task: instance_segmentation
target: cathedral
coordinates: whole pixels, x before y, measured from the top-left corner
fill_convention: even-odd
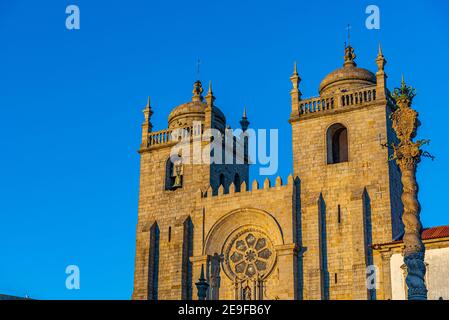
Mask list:
[[[174,108],[168,116],[168,129],[153,132],[151,121],[152,109],[149,101],[145,108],[140,150],[140,183],[133,299],[198,299],[196,284],[202,274],[209,285],[206,298],[212,300],[246,300],[391,299],[391,283],[389,257],[375,248],[399,240],[403,232],[400,171],[394,161],[389,161],[392,151],[384,146],[396,141],[390,118],[394,103],[386,84],[385,59],[380,46],[375,60],[378,70],[374,73],[356,65],[354,48],[346,45],[342,67],[331,72],[322,80],[317,97],[304,99],[300,91],[301,80],[295,64],[291,80],[291,115],[293,162],[292,173],[285,182],[279,176],[274,182],[266,179],[263,185],[250,181],[247,142],[244,137],[234,137],[234,142],[243,144],[245,149],[242,161],[233,163],[186,163],[172,160],[172,151],[181,138],[177,132],[187,133],[190,145],[199,142],[206,150],[211,140],[201,138],[209,128],[224,133],[228,127],[225,115],[216,104],[211,85],[203,98],[202,82],[195,82],[191,100]],[[249,121],[245,112],[240,122],[243,134],[248,128]],[[229,151],[238,159],[234,148]],[[373,273],[372,285],[367,281]]]

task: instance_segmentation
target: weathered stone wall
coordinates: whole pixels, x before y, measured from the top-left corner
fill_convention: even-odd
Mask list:
[[[304,256],[304,299],[367,299],[368,295],[365,283],[368,248],[367,239],[375,243],[389,242],[393,239],[391,194],[396,194],[397,190],[390,191],[392,187],[397,188],[397,184],[390,183],[398,178],[392,174],[388,160],[389,150],[381,146],[391,135],[387,124],[388,108],[385,103],[373,103],[359,107],[307,114],[292,122],[294,174],[300,176]],[[327,164],[326,133],[328,128],[335,123],[343,124],[348,129],[349,161],[336,164]],[[320,234],[319,221],[319,204],[320,194],[325,212],[325,235]],[[319,242],[325,236],[325,254],[322,253],[323,247]],[[368,213],[371,226],[366,226]],[[340,224],[338,220],[338,207],[340,207]]]
[[[223,194],[224,190],[220,188],[217,196],[211,196],[215,193],[210,189],[206,194],[197,198],[197,205],[193,218],[195,229],[194,257],[192,258],[194,270],[193,279],[198,279],[202,265],[206,266],[206,276],[210,282],[211,275],[207,257],[216,254],[221,255],[225,254],[226,244],[232,234],[254,230],[259,230],[264,233],[272,244],[276,258],[274,266],[264,283],[265,288],[263,299],[292,299],[297,298],[300,291],[298,273],[296,268],[298,259],[297,252],[298,247],[297,230],[296,200],[295,193],[300,191],[291,176],[287,185],[281,185],[280,178],[271,188],[267,181],[258,189],[257,185],[253,184],[251,191],[247,191],[244,184],[239,192],[234,192],[233,184],[229,194]],[[219,299],[235,299],[235,287],[233,281],[222,268],[220,272],[221,282]],[[194,290],[196,298],[196,287]]]
[[[183,287],[187,285],[183,280],[183,256],[184,224],[191,214],[195,206],[195,195],[198,190],[208,185],[210,176],[210,167],[206,165],[199,165],[187,164],[183,166],[183,187],[174,191],[165,190],[165,176],[166,162],[170,155],[170,145],[146,151],[141,154],[141,167],[137,233],[136,240],[135,275],[133,299],[148,299],[148,270],[150,251],[150,228],[156,222],[160,230],[159,251],[158,299],[181,299]]]
[[[157,299],[171,299],[192,298],[190,293],[192,285],[198,278],[192,278],[190,258],[186,253],[194,250],[186,244],[186,240],[194,247],[202,242],[193,238],[196,226],[193,222],[191,236],[186,228],[186,224],[197,207],[195,201],[199,190],[205,190],[210,185],[214,185],[218,190],[219,176],[222,172],[225,177],[225,190],[227,194],[237,172],[241,181],[248,181],[248,164],[227,164],[223,165],[193,164],[183,164],[183,187],[176,190],[166,190],[166,164],[174,143],[156,146],[141,152],[140,186],[136,243],[135,274],[133,299],[153,299],[152,286],[157,287]],[[158,248],[151,248],[151,229],[156,224],[159,231],[158,242]],[[158,251],[157,258],[158,271],[154,281],[154,254],[151,250]],[[203,147],[207,149],[207,144],[203,143]]]

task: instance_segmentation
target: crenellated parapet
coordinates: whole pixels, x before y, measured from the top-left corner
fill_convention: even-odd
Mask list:
[[[201,189],[197,191],[197,200],[202,201],[207,201],[224,198],[229,198],[235,196],[245,196],[252,197],[260,194],[265,197],[267,192],[291,191],[295,184],[295,180],[292,175],[288,175],[287,184],[284,184],[281,177],[279,176],[275,179],[275,183],[273,185],[268,177],[261,186],[257,180],[254,180],[250,186],[244,181],[241,183],[240,188],[236,188],[235,184],[231,183],[228,188],[228,192],[225,192],[225,189],[223,185],[220,185],[217,189],[210,186],[205,190],[201,190]]]

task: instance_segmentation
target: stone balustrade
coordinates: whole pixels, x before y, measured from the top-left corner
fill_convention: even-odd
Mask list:
[[[171,129],[167,129],[155,132],[150,132],[148,135],[148,147],[153,146],[167,144],[179,141],[183,139],[194,137],[201,137],[204,129],[203,125],[199,126],[193,126],[183,127]]]
[[[315,97],[307,100],[301,101],[299,108],[300,115],[310,113],[324,111],[332,109],[334,109],[335,105],[334,97],[328,98]]]
[[[372,87],[365,88],[362,90],[357,90],[353,91],[343,92],[332,97],[322,98],[324,97],[314,97],[306,100],[300,101],[299,110],[299,115],[303,115],[311,113],[321,112],[325,112],[329,110],[338,109],[357,105],[361,105],[368,104],[373,102],[377,100],[376,91],[376,87],[374,86]]]

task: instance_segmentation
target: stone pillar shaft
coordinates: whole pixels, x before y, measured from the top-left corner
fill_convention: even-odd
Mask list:
[[[401,88],[395,89],[393,95],[397,105],[397,108],[392,115],[393,127],[399,140],[399,144],[393,146],[394,152],[393,156],[397,163],[401,171],[403,188],[402,200],[404,208],[402,218],[404,225],[404,234],[403,239],[405,248],[404,253],[404,262],[407,267],[407,274],[406,281],[408,289],[408,300],[427,300],[427,288],[424,280],[425,278],[426,268],[424,262],[425,249],[421,237],[422,226],[420,220],[420,206],[417,197],[416,169],[422,155],[422,151],[420,148],[427,141],[420,141],[414,142],[413,139],[416,135],[418,124],[418,113],[411,108],[412,101],[415,95],[415,90],[405,84],[403,79]]]

